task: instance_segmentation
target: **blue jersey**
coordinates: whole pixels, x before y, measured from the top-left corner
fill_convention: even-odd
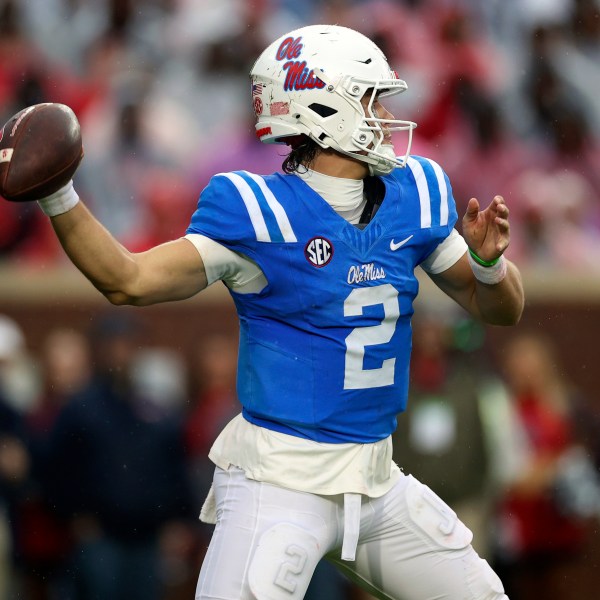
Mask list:
[[[238,393],[247,421],[277,431],[326,443],[371,443],[389,436],[396,428],[396,415],[405,409],[408,388],[413,302],[419,289],[414,270],[451,232],[457,217],[449,181],[437,163],[418,157],[409,158],[409,166],[382,178],[385,184],[385,199],[369,224],[362,230],[342,219],[326,201],[297,176],[278,174],[262,177],[242,171],[216,175],[202,193],[187,233],[202,234],[257,263],[269,283],[260,293],[247,294],[232,293],[240,321],[240,349],[238,371]]]

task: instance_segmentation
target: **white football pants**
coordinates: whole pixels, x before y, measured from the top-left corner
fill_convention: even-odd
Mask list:
[[[480,559],[470,544],[471,533],[450,508],[427,487],[412,477],[403,475],[392,490],[380,498],[363,497],[360,512],[360,531],[355,562],[341,561],[340,555],[344,530],[344,496],[321,496],[294,491],[247,479],[241,469],[233,468],[227,471],[216,468],[214,488],[217,511],[217,524],[200,573],[195,600],[299,600],[303,598],[315,567],[321,558],[326,557],[362,587],[378,598],[398,600],[508,600],[501,582],[485,560]]]

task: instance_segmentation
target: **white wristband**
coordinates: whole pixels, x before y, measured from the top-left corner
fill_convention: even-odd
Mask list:
[[[79,197],[74,189],[72,179],[66,185],[54,193],[38,201],[38,203],[42,210],[47,216],[52,217],[62,214],[72,209],[79,201]]]
[[[467,254],[473,272],[476,279],[484,284],[493,285],[500,283],[505,277],[507,273],[507,262],[503,255],[501,256],[495,265],[488,267],[481,265],[474,260],[469,252]]]

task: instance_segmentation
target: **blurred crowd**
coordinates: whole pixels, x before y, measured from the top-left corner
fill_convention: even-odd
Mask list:
[[[110,231],[134,251],[182,235],[201,190],[213,173],[242,168],[264,174],[279,168],[286,147],[260,145],[255,138],[249,99],[248,72],[253,60],[268,43],[287,30],[310,23],[330,22],[355,28],[377,41],[410,89],[391,99],[389,108],[397,117],[418,122],[413,151],[437,160],[450,175],[460,212],[472,195],[487,203],[496,192],[506,196],[513,215],[513,242],[508,254],[523,267],[599,269],[595,255],[600,248],[600,10],[596,0],[303,0],[0,0],[0,120],[4,121],[26,105],[47,101],[68,103],[82,123],[86,157],[76,177],[76,187]],[[49,266],[65,260],[36,206],[0,203],[0,258],[17,264]]]
[[[49,332],[38,355],[29,351],[22,328],[10,317],[0,316],[0,576],[0,598],[13,600],[156,599],[193,597],[194,585],[211,530],[198,521],[199,510],[210,485],[212,470],[206,454],[217,433],[238,410],[235,396],[236,340],[216,334],[202,340],[190,365],[172,349],[146,347],[143,323],[130,313],[116,312],[100,316],[87,332],[58,327]]]
[[[183,235],[202,188],[214,173],[241,168],[264,174],[279,168],[286,148],[259,144],[254,134],[247,75],[254,57],[274,38],[295,27],[324,21],[352,27],[375,39],[410,89],[390,99],[391,113],[418,123],[412,152],[434,158],[449,173],[460,214],[472,195],[485,202],[502,192],[511,207],[512,241],[508,255],[523,268],[600,269],[600,2],[596,0],[127,0],[0,0],[0,122],[27,105],[48,101],[68,103],[81,121],[86,156],[76,176],[76,188],[111,232],[134,251]],[[199,339],[192,361],[171,348],[147,346],[143,322],[122,311],[96,319],[89,331],[61,327],[51,331],[32,354],[20,324],[0,314],[0,600],[174,600],[190,598],[211,530],[196,519],[213,474],[207,451],[224,423],[239,411],[235,394],[236,340],[225,334]],[[475,533],[476,548],[502,575],[512,600],[591,598],[598,587],[598,544],[593,540],[600,516],[600,423],[588,400],[566,376],[551,340],[520,330],[495,364],[488,357],[484,331],[459,316],[422,311],[416,320],[411,396],[394,441],[397,462],[447,500]],[[35,205],[0,202],[0,264],[33,269],[60,266],[65,260],[46,220]],[[335,600],[366,598],[321,565],[307,598]]]
[[[171,348],[149,345],[147,326],[134,311],[112,310],[94,317],[88,330],[60,326],[50,329],[34,353],[18,321],[0,314],[0,599],[7,600],[182,600],[193,597],[198,572],[213,529],[197,518],[212,480],[213,466],[207,458],[208,449],[225,423],[240,410],[235,395],[236,336],[212,333],[198,340],[191,358]],[[491,359],[484,329],[460,313],[419,308],[414,319],[415,339],[408,410],[399,417],[394,442],[395,461],[447,500],[475,535],[475,548],[501,573],[511,600],[572,600],[592,597],[600,582],[596,565],[600,549],[595,533],[600,523],[600,417],[578,388],[569,381],[553,343],[539,334],[524,330],[512,338],[499,362]],[[322,562],[308,592],[306,600],[366,600],[370,598]]]

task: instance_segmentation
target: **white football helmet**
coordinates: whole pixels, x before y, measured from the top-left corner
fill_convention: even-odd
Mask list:
[[[390,67],[382,51],[367,37],[349,28],[329,25],[312,25],[295,30],[274,41],[259,57],[250,72],[254,109],[257,117],[256,134],[263,143],[289,143],[295,136],[306,135],[323,148],[329,147],[368,164],[371,174],[387,174],[397,167],[405,166],[410,150],[415,122],[380,118],[373,110],[374,101],[378,98],[403,92],[407,86]],[[385,131],[407,131],[407,144],[405,153],[398,157],[386,139]],[[370,95],[366,110],[360,101],[368,91]]]

